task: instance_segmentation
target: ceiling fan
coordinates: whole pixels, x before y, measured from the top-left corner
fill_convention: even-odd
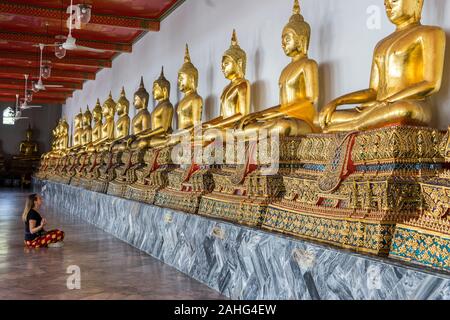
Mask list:
[[[55,51],[55,55],[60,59],[64,58],[66,49],[68,51],[85,51],[99,53],[103,53],[106,51],[99,49],[97,49],[79,45],[76,44],[77,39],[72,35],[72,31],[74,28],[74,15],[76,15],[76,21],[80,20],[83,24],[87,24],[90,18],[91,12],[90,6],[86,5],[73,5],[73,0],[71,0],[70,6],[67,9],[67,11],[70,15],[68,21],[69,34],[66,36],[57,35],[57,42],[53,44],[45,44],[44,46],[52,47],[56,47]]]
[[[28,90],[28,85],[27,87],[28,81],[28,79],[29,75],[27,74],[24,75],[25,79],[25,86],[23,103],[20,106],[20,110],[24,110],[34,108],[42,108],[42,106],[40,106],[28,105],[28,102],[31,102],[32,98],[33,97],[29,97],[32,95],[31,91]]]
[[[76,44],[76,40],[73,36],[72,34],[73,26],[73,19],[74,11],[77,12],[80,10],[80,6],[73,6],[73,0],[71,0],[71,3],[67,10],[67,11],[70,15],[69,20],[68,26],[69,24],[69,33],[64,43],[60,44],[56,44],[54,45],[60,46],[64,49],[70,51],[77,50],[101,53],[106,52],[103,50],[97,49],[78,45]],[[74,9],[78,7],[78,10]]]
[[[13,118],[14,122],[19,120],[30,119],[27,117],[22,117],[22,112],[20,107],[19,106],[19,96],[20,95],[16,94],[16,104],[14,112],[14,116]]]
[[[44,85],[42,80],[43,74],[43,51],[46,45],[44,44],[41,44],[37,45],[34,46],[38,46],[40,49],[40,61],[39,66],[40,64],[39,78],[37,82],[32,82],[32,90],[36,92],[42,90],[42,91],[47,89],[45,88],[61,88],[64,86],[58,85]]]

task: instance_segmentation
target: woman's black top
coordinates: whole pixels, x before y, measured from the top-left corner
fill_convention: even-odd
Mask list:
[[[42,218],[38,212],[32,209],[31,209],[28,214],[27,217],[25,224],[25,240],[28,241],[32,241],[40,235],[31,233],[29,226],[29,221],[31,220],[35,220],[36,222],[35,228],[41,225]]]

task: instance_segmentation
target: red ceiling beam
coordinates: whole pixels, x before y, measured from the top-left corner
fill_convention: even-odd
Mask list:
[[[71,57],[66,57],[62,59],[58,59],[53,55],[49,56],[44,56],[44,60],[51,61],[53,66],[68,66],[85,67],[112,68],[112,61],[108,59],[77,58]],[[38,62],[38,52],[35,54],[28,53],[0,52],[0,59],[7,59],[13,61],[22,61],[26,63],[31,62]]]
[[[68,97],[72,97],[72,93],[56,92],[43,91],[39,91],[39,92],[33,94],[34,97],[44,97],[53,98],[64,99]],[[22,89],[4,89],[0,88],[0,95],[3,96],[14,96],[18,94],[23,96],[24,91],[23,87]]]
[[[82,83],[68,82],[54,81],[50,81],[44,80],[44,84],[47,85],[62,85],[67,90],[80,90],[84,87]],[[0,78],[0,86],[19,86],[24,87],[25,81],[24,83],[25,80],[12,79]]]
[[[3,40],[13,42],[18,42],[34,44],[44,43],[48,43],[49,39],[47,35],[32,34],[26,33],[10,32],[0,31],[0,40]],[[76,40],[78,45],[106,51],[132,53],[132,44],[121,43],[107,42],[103,42],[91,40]]]
[[[126,28],[145,31],[160,31],[160,21],[153,19],[147,19],[131,17],[125,17],[106,15],[92,14],[89,24],[94,25],[118,27]],[[46,8],[23,4],[19,4],[6,1],[0,1],[0,12],[16,15],[38,17],[60,21],[62,12],[64,16],[66,20],[68,16],[66,9],[62,10],[59,8]]]
[[[63,70],[56,69],[52,69],[51,77],[62,78],[67,78],[79,80],[96,80],[96,74],[91,72],[83,72]],[[0,66],[0,73],[5,74],[20,74],[39,75],[39,68],[21,67]]]
[[[33,105],[38,104],[65,104],[66,100],[64,99],[44,98],[34,98],[31,104]],[[1,96],[0,94],[0,102],[10,102],[14,103],[17,101],[16,100],[15,96]],[[13,106],[13,105],[14,104],[10,105]]]

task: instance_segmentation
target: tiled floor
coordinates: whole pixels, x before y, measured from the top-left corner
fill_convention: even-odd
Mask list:
[[[126,244],[106,233],[82,221],[71,220],[63,215],[46,217],[49,222],[47,229],[59,228],[65,231],[66,235],[65,247],[56,249],[26,250],[23,245],[23,224],[20,219],[26,193],[0,188],[0,299],[194,299],[223,299],[224,297],[211,289],[153,258]],[[71,275],[66,272],[70,266],[79,266],[81,273],[81,290],[69,290],[67,286],[68,279]]]

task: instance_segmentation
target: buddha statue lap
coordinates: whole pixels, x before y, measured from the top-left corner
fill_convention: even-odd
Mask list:
[[[203,98],[197,93],[198,81],[198,71],[192,63],[189,52],[188,46],[186,44],[184,63],[178,74],[178,88],[184,95],[177,107],[176,111],[177,115],[177,131],[169,136],[162,146],[153,148],[146,152],[144,157],[145,167],[136,170],[137,182],[127,187],[126,198],[137,200],[153,204],[158,191],[166,187],[168,183],[168,174],[178,166],[172,162],[172,148],[180,143],[186,135],[190,141],[193,134],[194,127],[201,124],[203,105]]]

